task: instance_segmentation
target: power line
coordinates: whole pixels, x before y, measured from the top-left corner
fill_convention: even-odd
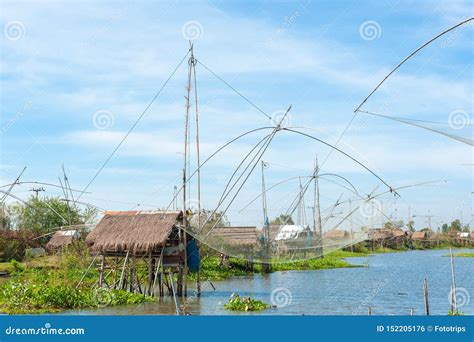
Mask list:
[[[134,123],[119,143],[112,152],[107,158],[99,169],[79,195],[76,200],[79,200],[82,196],[84,192],[85,192],[98,176],[108,163],[115,154],[137,125],[157,98],[173,76],[187,57],[191,50],[188,50],[185,56],[181,60],[158,91],[155,95],[150,102],[142,112]]]
[[[211,70],[199,60],[196,59],[199,64],[216,78],[232,90],[258,111],[269,119],[273,121],[272,117],[266,113],[259,107],[253,102],[241,93],[226,81],[214,72]]]

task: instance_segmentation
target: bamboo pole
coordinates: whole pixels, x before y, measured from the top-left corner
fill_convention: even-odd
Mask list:
[[[127,252],[122,269],[121,276],[119,282],[119,289],[123,289],[123,283],[125,271],[125,268],[128,260],[129,252],[128,250]]]
[[[148,281],[147,288],[144,292],[151,296],[153,277],[153,268],[152,255],[152,251],[151,249],[149,253],[148,268]]]
[[[76,286],[76,290],[78,288],[84,279],[86,275],[87,275],[89,271],[96,259],[99,254],[98,252],[94,257],[90,264],[89,265],[85,272],[82,276],[80,280]]]
[[[178,302],[177,300],[175,287],[174,282],[174,274],[172,271],[170,274],[170,281],[172,292],[173,297],[176,309],[176,313],[179,317],[180,314],[180,311]]]
[[[454,261],[453,257],[452,248],[450,248],[450,254],[451,274],[452,278],[451,293],[451,309],[454,315],[455,314],[457,313],[457,304],[456,287],[455,274],[454,265]]]
[[[105,257],[106,256],[102,255],[101,262],[100,270],[99,281],[99,287],[102,287],[104,278],[104,271],[105,261]]]
[[[428,295],[428,285],[427,280],[425,277],[423,284],[424,297],[425,311],[426,315],[429,316],[430,314],[429,306]]]

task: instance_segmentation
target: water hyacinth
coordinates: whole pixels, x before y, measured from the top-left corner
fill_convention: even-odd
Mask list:
[[[227,304],[223,305],[225,309],[235,311],[260,311],[269,308],[270,306],[262,301],[253,299],[249,296],[244,296],[242,297],[238,294],[232,293]]]

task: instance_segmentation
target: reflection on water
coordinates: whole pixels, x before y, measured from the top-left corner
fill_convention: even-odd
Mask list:
[[[310,271],[296,271],[276,272],[265,276],[259,275],[235,278],[223,281],[213,282],[216,291],[208,284],[203,286],[203,292],[200,298],[195,298],[191,289],[186,310],[191,315],[257,314],[274,315],[366,315],[368,306],[372,306],[372,315],[408,315],[413,307],[415,316],[424,314],[424,308],[422,284],[424,278],[428,278],[430,313],[436,315],[446,315],[450,308],[449,295],[451,283],[450,259],[442,256],[447,255],[448,250],[429,250],[382,254],[361,258],[350,258],[349,261],[356,264],[367,264],[369,267]],[[469,315],[474,314],[474,258],[455,258],[456,280],[460,295],[459,304],[464,304],[459,310]],[[132,306],[110,307],[96,310],[70,311],[64,314],[109,314],[120,315],[175,314],[175,307],[171,297],[166,297],[163,301]],[[268,303],[276,303],[280,306],[258,313],[236,313],[225,310],[223,306],[233,292],[243,295],[251,295]]]

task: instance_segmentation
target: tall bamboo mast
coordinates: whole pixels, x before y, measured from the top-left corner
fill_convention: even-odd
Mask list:
[[[262,159],[261,163],[262,183],[262,194],[263,216],[264,220],[263,227],[263,235],[264,239],[263,244],[265,256],[264,254],[264,261],[265,261],[262,265],[262,269],[264,273],[270,273],[271,269],[269,261],[270,251],[270,244],[269,246],[270,239],[268,215],[267,203],[266,198],[266,191],[264,174],[264,170],[267,165]]]
[[[321,245],[319,249],[320,253],[320,256],[323,257],[323,245],[322,222],[321,217],[320,200],[319,179],[319,168],[318,159],[316,155],[315,168],[315,175],[316,195],[317,204],[318,216],[318,221],[319,235],[320,243]]]
[[[196,69],[196,65],[197,61],[194,57],[192,49],[190,63],[192,67],[193,71],[194,83],[195,111],[196,138],[196,147],[197,169],[197,186],[198,216],[198,232],[200,232],[202,228],[201,225],[201,193],[200,189],[201,185],[201,174],[200,151],[199,128],[199,122],[198,99],[197,86]],[[200,265],[199,264],[196,283],[198,296],[201,292],[200,275]]]
[[[186,188],[188,155],[189,122],[190,98],[191,83],[192,69],[192,64],[194,61],[193,50],[193,46],[190,42],[190,56],[188,66],[188,77],[186,89],[186,111],[185,115],[184,146],[183,171],[182,187],[183,187],[182,209],[183,219],[183,227],[187,229],[188,225],[186,195]],[[183,271],[184,285],[184,296],[187,296],[187,249],[186,251],[187,243],[187,236],[186,231],[181,228],[179,232],[180,245],[182,245],[184,258],[184,267]],[[178,280],[178,294],[182,296],[182,291],[183,285],[180,278]]]

